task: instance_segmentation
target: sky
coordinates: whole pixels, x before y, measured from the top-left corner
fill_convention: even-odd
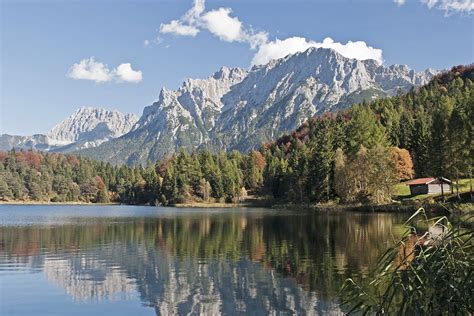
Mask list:
[[[44,133],[79,108],[85,106],[98,107],[140,115],[144,107],[156,100],[162,87],[177,89],[185,78],[205,78],[223,66],[237,66],[246,68],[311,47],[331,47],[348,57],[362,59],[374,59],[385,65],[404,64],[418,71],[428,68],[445,69],[455,65],[474,63],[474,0],[229,0],[225,1],[197,0],[69,0],[0,0],[0,134],[27,135]]]

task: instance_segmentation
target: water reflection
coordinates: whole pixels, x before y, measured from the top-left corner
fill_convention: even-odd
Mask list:
[[[88,303],[107,300],[131,300],[137,295],[144,306],[139,308],[155,308],[156,314],[187,313],[197,314],[240,313],[270,314],[279,312],[312,314],[327,313],[341,314],[336,295],[346,277],[366,273],[377,257],[392,241],[395,224],[404,221],[399,215],[390,214],[320,213],[310,212],[293,214],[288,212],[260,211],[235,212],[227,210],[222,212],[170,214],[141,217],[138,212],[135,217],[78,217],[66,224],[15,226],[0,226],[0,272],[37,271],[43,273],[49,281],[62,289],[77,302]]]

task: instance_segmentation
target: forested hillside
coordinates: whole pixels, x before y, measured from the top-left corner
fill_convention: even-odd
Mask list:
[[[136,204],[171,204],[190,201],[237,201],[249,194],[274,198],[279,201],[307,202],[311,203],[332,200],[382,203],[390,200],[393,184],[414,177],[443,176],[455,179],[468,176],[473,162],[474,83],[474,66],[459,66],[435,78],[427,85],[405,94],[352,106],[347,110],[311,118],[296,131],[247,154],[236,152],[214,154],[208,151],[201,151],[190,154],[183,150],[145,168],[116,167],[106,163],[68,155],[33,152],[4,152],[0,154],[0,199],[103,202],[112,201]]]
[[[311,119],[292,134],[264,146],[264,151],[267,164],[264,175],[266,188],[270,188],[275,196],[298,200],[318,201],[331,199],[337,196],[346,201],[368,199],[374,201],[378,201],[388,198],[391,186],[395,181],[411,178],[392,171],[399,168],[404,155],[403,150],[388,150],[392,147],[401,148],[408,151],[413,162],[415,177],[442,176],[456,179],[463,176],[468,176],[474,155],[473,147],[474,97],[474,66],[459,66],[444,74],[438,76],[427,85],[403,95],[374,101],[369,104],[360,104],[352,106],[349,110]]]

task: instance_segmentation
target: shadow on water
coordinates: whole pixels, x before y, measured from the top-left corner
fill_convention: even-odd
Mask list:
[[[78,216],[49,221],[44,219],[38,224],[0,225],[0,273],[30,271],[42,273],[49,282],[61,289],[76,302],[84,304],[116,300],[140,299],[143,308],[153,308],[157,314],[181,313],[232,314],[236,312],[262,314],[277,312],[314,314],[321,313],[341,313],[337,297],[338,290],[346,278],[366,274],[381,252],[391,244],[404,217],[398,214],[372,214],[337,212],[303,212],[293,213],[281,211],[241,210],[172,212],[149,208],[145,217],[140,208],[124,217],[113,212],[108,216]]]

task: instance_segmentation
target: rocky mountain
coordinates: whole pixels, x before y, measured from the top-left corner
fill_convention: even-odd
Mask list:
[[[49,140],[47,136],[42,134],[37,134],[30,136],[23,136],[3,134],[0,137],[0,150],[6,151],[14,148],[17,149],[33,149],[41,151],[47,151],[56,146],[50,146]]]
[[[52,151],[69,152],[85,148],[95,147],[105,142],[129,132],[138,119],[134,114],[124,114],[120,112],[88,107],[83,107],[55,126],[45,135],[41,134],[30,136],[15,136],[4,134],[0,136],[0,150],[21,149],[33,149],[47,151]]]
[[[235,149],[246,151],[297,127],[309,117],[329,111],[334,111],[358,102],[395,94],[400,90],[407,91],[413,87],[425,84],[435,75],[436,71],[429,69],[418,73],[406,66],[396,65],[386,67],[373,60],[363,60],[349,59],[330,49],[312,48],[306,51],[282,58],[261,66],[255,66],[249,70],[225,67],[206,79],[187,79],[177,91],[162,89],[157,101],[144,109],[143,114],[131,131],[123,136],[112,140],[92,149],[80,152],[94,158],[106,160],[115,163],[139,164],[151,160],[155,160],[183,146],[189,150],[205,147],[215,150],[222,149],[230,150]]]

